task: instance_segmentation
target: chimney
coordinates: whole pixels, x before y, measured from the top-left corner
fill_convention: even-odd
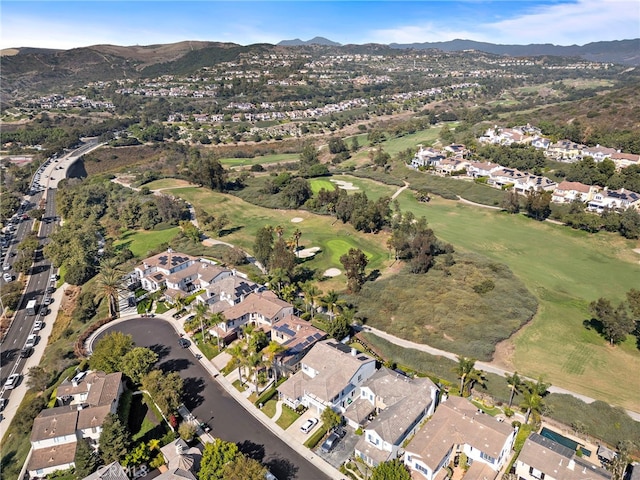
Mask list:
[[[297,331],[300,331],[301,327],[301,325],[299,324],[297,324]]]
[[[355,357],[357,354],[358,353],[356,349],[355,348],[351,348],[351,355]]]

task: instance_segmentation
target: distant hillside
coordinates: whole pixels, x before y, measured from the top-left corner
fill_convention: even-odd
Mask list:
[[[452,51],[475,50],[501,55],[516,56],[531,56],[546,55],[576,57],[599,62],[608,62],[635,66],[640,65],[640,38],[629,40],[594,42],[583,45],[561,46],[549,44],[509,45],[504,45],[458,39],[445,42],[432,42],[405,44],[391,43],[390,47],[400,49],[436,49],[444,51]]]
[[[280,46],[301,46],[312,45],[335,46],[340,46],[341,44],[322,37],[317,36],[307,41],[304,41],[297,38],[292,40],[283,40],[276,45]]]

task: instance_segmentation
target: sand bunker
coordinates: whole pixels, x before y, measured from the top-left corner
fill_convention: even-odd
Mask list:
[[[320,247],[310,247],[312,248],[308,248],[297,251],[296,254],[298,258],[309,258],[315,256],[315,254],[321,250]]]
[[[345,190],[359,190],[359,187],[354,186],[352,182],[348,182],[339,180],[331,179],[330,182],[335,183],[338,187],[339,188]]]
[[[325,271],[324,274],[325,277],[335,277],[341,274],[342,273],[340,269],[336,268],[330,268]]]
[[[295,217],[290,220],[293,223],[299,223],[303,221],[304,219],[300,217]]]

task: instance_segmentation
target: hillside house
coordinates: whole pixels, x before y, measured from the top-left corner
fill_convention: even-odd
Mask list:
[[[599,189],[599,187],[595,186],[586,185],[580,182],[575,182],[563,181],[559,184],[558,184],[553,192],[552,198],[552,202],[557,203],[570,203],[576,200],[578,200],[586,203],[591,200]]]
[[[355,455],[369,465],[373,466],[398,457],[403,443],[416,432],[421,422],[433,414],[436,406],[439,390],[429,378],[409,378],[383,366],[361,385],[359,397],[346,409],[345,416],[348,423],[355,428],[363,426],[370,414],[375,413],[375,417],[364,428],[364,434],[355,446]]]
[[[31,436],[32,454],[27,467],[30,478],[43,477],[57,470],[64,470],[74,466],[75,451],[78,440],[86,439],[97,449],[104,420],[108,414],[116,412],[120,396],[123,390],[122,373],[106,374],[102,372],[81,372],[70,380],[66,380],[58,387],[57,400],[60,406],[43,410],[34,420]]]
[[[467,175],[474,178],[489,177],[491,173],[504,168],[500,165],[495,163],[487,162],[472,162],[467,169]]]
[[[301,368],[278,388],[280,399],[293,409],[303,405],[310,409],[314,409],[319,415],[328,407],[342,414],[352,402],[356,400],[356,394],[360,385],[376,372],[376,360],[332,339],[316,343],[301,361]]]
[[[588,202],[587,209],[601,214],[605,209],[620,210],[625,210],[628,208],[640,208],[640,194],[627,190],[623,188],[618,190],[610,190],[606,187],[594,195],[593,199]]]
[[[640,166],[640,155],[628,153],[617,152],[612,154],[610,158],[616,166],[617,170],[631,166]]]
[[[520,453],[515,463],[515,473],[519,480],[611,480],[611,473],[577,456],[575,451],[536,433],[532,433],[526,440]]]
[[[462,453],[466,454],[470,467],[464,477],[493,480],[509,459],[517,430],[507,423],[501,422],[494,418],[481,412],[468,400],[461,397],[451,397],[442,402],[432,417],[414,436],[405,449],[404,463],[412,471],[412,478],[423,478],[429,480],[440,478],[449,463]]]
[[[584,145],[578,144],[569,140],[561,140],[552,144],[551,144],[545,152],[545,155],[554,159],[557,161],[566,162],[575,162],[581,159],[583,149],[586,148]]]
[[[416,169],[420,167],[435,167],[438,163],[446,158],[446,154],[438,150],[431,148],[424,148],[421,146],[418,151],[413,158],[411,162],[411,166]]]
[[[275,322],[271,329],[271,339],[282,345],[285,350],[277,356],[277,365],[279,369],[285,373],[294,373],[299,370],[301,360],[317,342],[324,340],[328,336],[327,333],[315,327],[309,322],[302,319],[295,315],[287,315],[287,316]]]
[[[618,150],[613,148],[603,147],[598,144],[594,147],[589,147],[587,146],[582,149],[582,157],[591,157],[597,163],[601,162],[608,158],[611,158],[612,155],[618,153]]]

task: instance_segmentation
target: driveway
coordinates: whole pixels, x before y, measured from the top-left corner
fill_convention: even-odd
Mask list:
[[[170,323],[156,318],[139,318],[112,326],[99,335],[98,339],[112,331],[120,331],[126,334],[131,334],[136,345],[151,348],[160,356],[158,365],[163,371],[178,371],[184,381],[185,390],[184,403],[197,418],[211,425],[211,435],[238,444],[241,451],[266,465],[279,480],[321,480],[329,478],[294,450],[280,438],[275,435],[250,414],[214,380],[209,375],[205,368],[197,361],[189,349],[183,349],[178,346],[178,336]]]

